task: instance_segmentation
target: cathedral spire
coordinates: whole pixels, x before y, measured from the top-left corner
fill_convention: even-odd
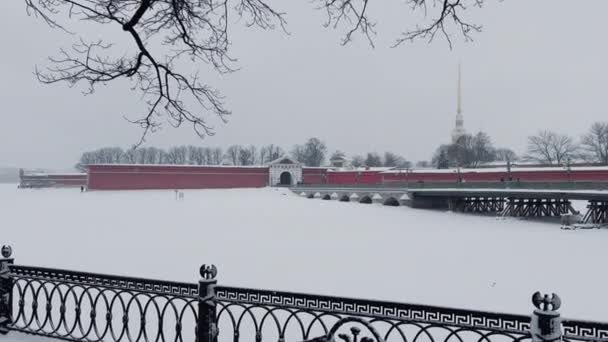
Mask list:
[[[461,65],[459,62],[458,67],[458,74],[457,97],[457,110],[456,115],[455,126],[452,132],[452,143],[456,143],[460,137],[466,134],[464,127],[464,120],[462,112],[462,90],[461,69]]]
[[[462,103],[461,101],[462,91],[461,86],[462,88],[461,79],[461,65],[459,62],[458,67],[458,79],[457,98],[457,114],[461,114],[462,112],[462,106],[461,108]]]

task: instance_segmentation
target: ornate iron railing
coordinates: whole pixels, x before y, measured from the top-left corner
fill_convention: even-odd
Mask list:
[[[186,340],[193,340],[194,330],[198,317],[198,289],[188,284],[102,275],[24,266],[11,265],[9,268],[11,277],[14,281],[12,295],[13,307],[12,322],[8,329],[22,332],[70,340],[85,341],[139,341],[180,340],[187,336]]]
[[[537,308],[532,316],[514,315],[419,305],[221,286],[216,285],[217,270],[212,266],[201,266],[201,280],[196,284],[98,274],[18,265],[14,265],[9,253],[3,249],[4,259],[0,259],[0,334],[13,331],[73,341],[197,341],[201,342],[322,341],[341,339],[347,342],[380,342],[389,341],[412,342],[494,342],[545,341],[608,341],[608,324],[570,320],[560,320],[557,311],[560,305],[559,298],[535,295],[533,301]]]

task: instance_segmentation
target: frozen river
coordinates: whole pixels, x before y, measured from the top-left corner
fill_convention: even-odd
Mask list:
[[[0,185],[0,243],[11,243],[16,263],[106,273],[196,282],[199,265],[212,262],[219,267],[219,282],[228,285],[357,297],[526,314],[532,310],[530,295],[538,290],[558,293],[563,298],[562,315],[568,317],[607,321],[608,293],[604,271],[608,256],[608,230],[561,231],[557,222],[506,220],[467,214],[305,199],[283,190],[269,189],[250,189],[185,191],[184,201],[176,201],[173,191],[90,192],[82,193],[77,189],[18,190],[15,185]]]

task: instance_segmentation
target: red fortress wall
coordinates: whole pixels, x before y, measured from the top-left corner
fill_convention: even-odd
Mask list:
[[[328,184],[328,175],[327,168],[310,168],[304,167],[302,170],[302,184]]]
[[[197,189],[220,188],[253,188],[266,186],[269,178],[269,169],[265,167],[204,166],[180,166],[158,165],[89,165],[88,190],[127,190],[150,189]]]
[[[255,188],[269,185],[269,168],[265,166],[186,166],[164,165],[106,165],[89,165],[88,188],[92,190],[177,189],[238,188]],[[499,182],[510,181],[528,182],[608,182],[608,168],[584,168],[567,170],[558,168],[534,169],[513,169],[510,174],[503,170],[470,170],[464,169],[459,172],[455,170],[336,170],[320,167],[316,168],[306,167],[302,169],[302,184],[325,184],[346,185],[369,184],[441,183],[472,182]]]

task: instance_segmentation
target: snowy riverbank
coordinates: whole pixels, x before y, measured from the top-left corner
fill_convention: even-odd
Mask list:
[[[11,243],[17,263],[107,273],[195,282],[200,263],[215,263],[219,269],[219,282],[228,285],[357,297],[526,314],[531,311],[530,296],[536,290],[558,292],[564,301],[562,312],[565,317],[605,320],[604,308],[608,303],[608,294],[604,285],[607,278],[601,271],[608,256],[608,230],[564,231],[554,222],[506,220],[455,213],[305,199],[281,189],[249,189],[185,191],[184,201],[176,201],[173,191],[81,192],[77,189],[18,190],[12,185],[0,185],[0,243]]]

